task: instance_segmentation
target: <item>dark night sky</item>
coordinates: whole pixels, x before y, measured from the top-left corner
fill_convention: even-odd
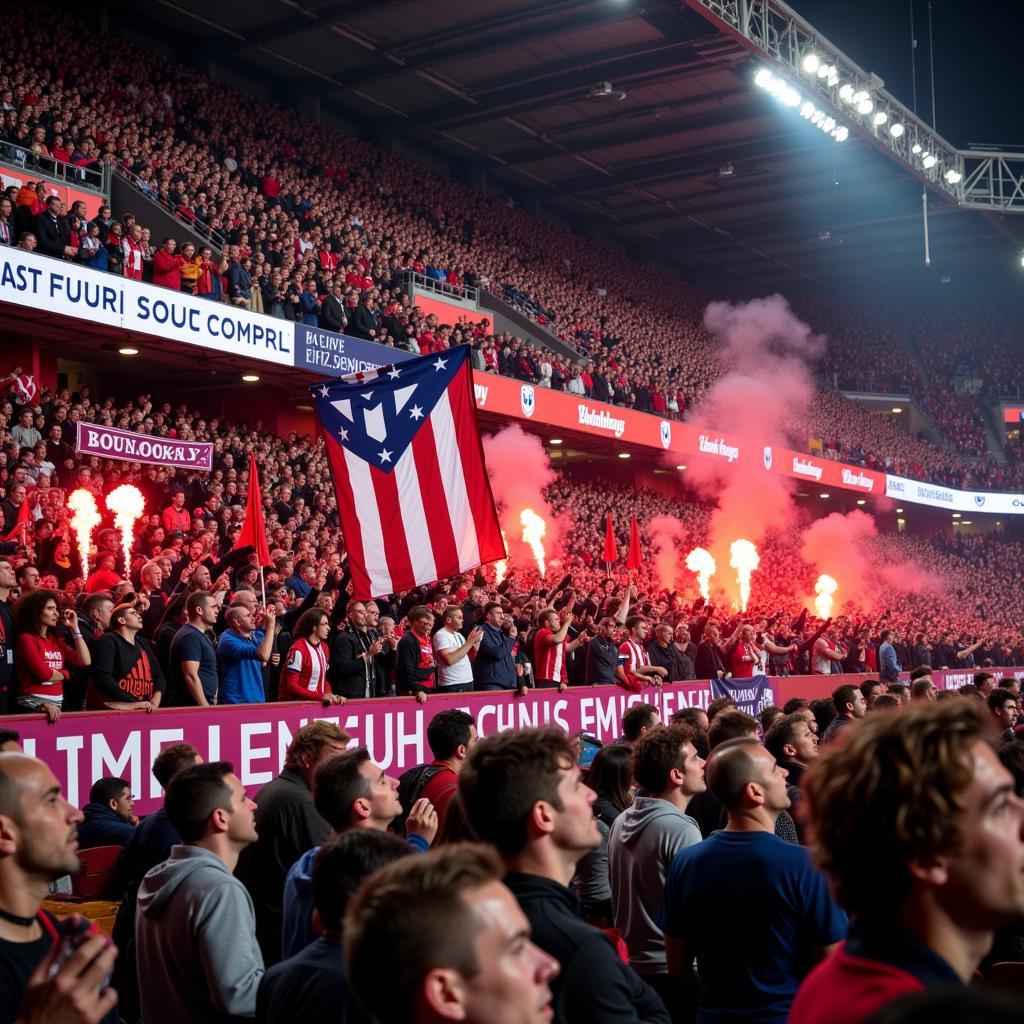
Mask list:
[[[937,130],[958,148],[975,142],[1006,147],[1024,147],[1024,110],[1021,105],[1021,43],[1024,38],[1024,3],[1015,0],[932,0]],[[913,2],[915,32],[917,39],[917,114],[931,124],[931,98],[928,61],[928,0],[788,0],[791,7],[861,67],[882,77],[887,90],[908,106],[912,105],[910,6]]]

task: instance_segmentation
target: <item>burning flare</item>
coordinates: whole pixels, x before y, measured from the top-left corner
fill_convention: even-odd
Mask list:
[[[747,539],[736,539],[730,546],[730,566],[737,570],[737,581],[740,589],[741,605],[741,611],[746,612],[749,601],[751,575],[759,567],[760,559],[756,547]]]
[[[817,615],[822,619],[831,618],[834,596],[838,588],[838,583],[834,578],[826,574],[821,574],[817,580],[814,587],[816,595],[814,602]]]
[[[686,567],[697,576],[698,586],[701,594],[706,601],[710,600],[710,589],[709,585],[710,579],[717,570],[717,564],[710,552],[703,548],[699,547],[689,552],[686,558]]]
[[[501,530],[502,543],[507,557],[495,563],[495,585],[500,585],[505,579],[507,574],[508,566],[507,552],[508,552],[506,535],[504,530]]]
[[[94,496],[90,491],[81,488],[72,492],[67,499],[67,506],[74,513],[68,522],[74,534],[79,554],[83,579],[87,578],[89,570],[88,559],[92,533],[101,521]]]
[[[125,576],[128,576],[130,569],[130,554],[133,542],[134,523],[144,514],[144,496],[138,488],[129,484],[124,484],[111,491],[106,497],[106,506],[114,515],[115,526],[120,532],[122,548],[124,554]]]
[[[541,576],[545,575],[546,567],[546,555],[542,541],[548,529],[545,520],[530,508],[526,508],[521,511],[520,522],[522,529],[522,541],[529,546],[533,553]]]

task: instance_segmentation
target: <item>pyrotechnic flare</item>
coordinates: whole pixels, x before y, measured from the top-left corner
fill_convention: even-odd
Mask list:
[[[122,549],[124,554],[125,576],[129,574],[131,562],[130,557],[133,540],[134,523],[144,514],[144,496],[138,488],[129,484],[123,484],[111,491],[106,498],[107,509],[114,514],[114,523],[120,534]]]
[[[79,554],[83,579],[87,578],[89,570],[88,559],[92,533],[101,521],[94,496],[90,491],[81,488],[72,492],[67,499],[68,508],[74,513],[69,522],[70,527],[74,534]]]
[[[508,566],[508,557],[495,563],[495,584],[500,585],[506,577]],[[507,541],[505,531],[501,530],[502,543],[507,556]]]
[[[740,589],[741,603],[741,611],[746,612],[749,600],[751,575],[759,567],[760,559],[756,547],[749,540],[739,539],[732,542],[730,546],[730,566],[737,570],[737,581]]]
[[[522,531],[522,539],[531,549],[536,560],[541,577],[546,573],[546,555],[542,541],[546,534],[547,528],[545,520],[530,508],[522,509],[520,520]]]
[[[709,583],[717,568],[716,561],[708,550],[698,547],[689,552],[686,558],[686,565],[689,570],[697,575],[698,586],[701,594],[706,601],[710,600],[710,590]]]
[[[831,618],[834,596],[838,588],[838,583],[834,578],[826,574],[821,574],[817,580],[814,587],[816,595],[814,602],[817,615],[823,619]]]

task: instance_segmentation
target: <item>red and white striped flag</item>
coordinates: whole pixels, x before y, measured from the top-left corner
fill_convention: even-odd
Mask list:
[[[461,347],[348,376],[312,388],[335,485],[340,521],[348,553],[354,593],[359,598],[377,598],[439,580],[506,557],[483,455],[474,401],[469,347]]]

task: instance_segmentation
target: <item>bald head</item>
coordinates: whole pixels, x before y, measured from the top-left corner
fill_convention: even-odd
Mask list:
[[[746,800],[747,787],[752,783],[761,784],[774,759],[754,737],[741,737],[725,741],[715,747],[707,763],[705,771],[708,788],[729,812],[742,807]]]

